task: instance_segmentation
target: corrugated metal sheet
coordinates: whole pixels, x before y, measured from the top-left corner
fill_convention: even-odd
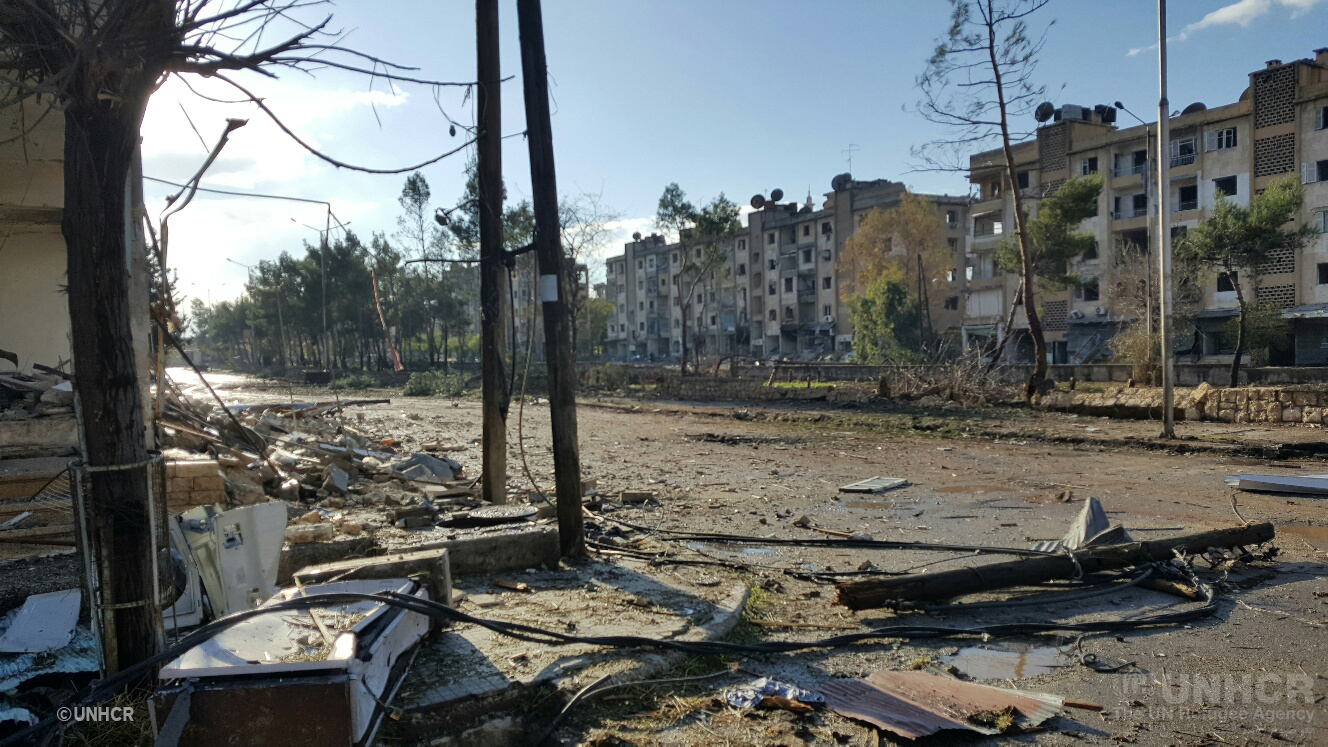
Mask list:
[[[819,688],[831,708],[842,715],[862,720],[909,739],[915,739],[947,729],[964,729],[987,735],[1000,733],[995,729],[970,721],[976,714],[990,714],[1012,707],[1018,712],[1017,726],[1035,726],[1058,714],[1064,703],[1063,698],[1041,693],[1021,692],[943,677],[920,671],[882,671],[874,673],[864,680],[837,680],[825,683]]]
[[[1242,475],[1228,477],[1226,481],[1228,485],[1242,490],[1319,496],[1328,495],[1328,475],[1285,476],[1271,475],[1242,474]]]

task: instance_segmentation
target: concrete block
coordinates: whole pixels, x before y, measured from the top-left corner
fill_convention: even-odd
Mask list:
[[[299,544],[331,540],[335,535],[332,525],[328,523],[319,523],[317,524],[303,524],[286,527],[285,538],[288,543]]]
[[[218,468],[215,462],[211,460],[205,460],[203,461],[179,461],[172,463],[175,468],[174,475],[181,477],[190,477],[188,478],[215,476],[218,474]],[[168,464],[168,469],[172,465]]]
[[[487,573],[538,567],[557,568],[560,556],[557,527],[552,526],[529,526],[516,531],[505,531],[486,534],[458,534],[456,538],[426,543],[415,548],[419,550],[447,549],[452,575]]]
[[[385,555],[365,558],[355,558],[304,567],[294,573],[294,579],[305,585],[327,582],[333,580],[403,578],[421,575],[426,577],[430,598],[451,605],[451,574],[448,550],[443,548],[403,553],[390,553]]]
[[[1287,406],[1282,408],[1281,415],[1282,422],[1290,422],[1292,423],[1301,422],[1302,418],[1302,408],[1293,406]]]
[[[1308,407],[1303,410],[1303,422],[1317,424],[1321,424],[1323,421],[1323,409],[1316,407],[1310,408]]]
[[[652,491],[622,491],[620,495],[621,502],[625,504],[637,504],[644,503],[655,500],[655,493]]]

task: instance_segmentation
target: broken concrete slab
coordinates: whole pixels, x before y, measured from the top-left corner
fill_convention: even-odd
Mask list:
[[[335,536],[334,528],[331,523],[319,522],[321,523],[301,524],[287,527],[284,534],[285,541],[291,544],[301,544],[319,542],[330,540]]]
[[[620,494],[620,501],[624,504],[642,504],[656,500],[654,491],[622,491]]]
[[[309,585],[329,582],[333,579],[344,580],[423,577],[431,598],[452,606],[451,570],[447,549],[441,548],[404,553],[393,553],[374,557],[349,559],[309,566],[301,569],[292,576],[296,584]]]
[[[0,653],[42,653],[62,648],[72,640],[80,609],[82,596],[78,588],[29,596],[10,622],[9,626],[0,637]]]
[[[476,574],[535,568],[558,568],[560,559],[557,527],[534,525],[515,528],[495,527],[490,529],[454,530],[435,529],[430,532],[419,532],[408,542],[401,542],[390,547],[390,551],[410,551],[447,549],[453,575]]]
[[[461,471],[460,463],[447,459],[441,459],[422,452],[418,452],[405,458],[391,463],[391,469],[394,474],[416,480],[441,484],[455,479]]]
[[[839,487],[839,492],[846,493],[855,493],[878,494],[910,485],[909,481],[903,478],[877,476]]]

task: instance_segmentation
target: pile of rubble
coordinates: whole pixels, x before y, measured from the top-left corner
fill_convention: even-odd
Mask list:
[[[73,414],[74,397],[72,384],[68,374],[43,366],[38,369],[28,369],[0,374],[0,421],[24,420],[45,416]]]

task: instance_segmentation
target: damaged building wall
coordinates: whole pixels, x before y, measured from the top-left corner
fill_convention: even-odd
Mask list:
[[[0,360],[0,370],[25,369],[35,363],[56,366],[71,359],[68,301],[63,288],[67,283],[65,247],[60,225],[63,211],[63,123],[60,115],[52,115],[33,125],[45,107],[30,103],[3,111],[0,141],[9,141],[0,146],[0,261],[5,269],[0,275],[0,317],[8,321],[0,330],[0,348],[17,355],[17,367],[12,361]],[[26,138],[17,138],[26,125],[31,129]]]
[[[0,318],[9,322],[0,328],[0,350],[14,354],[16,361],[0,357],[0,371],[31,369],[34,363],[72,371],[69,305],[67,293],[67,251],[61,228],[64,197],[63,166],[64,128],[62,115],[31,99],[21,105],[0,110],[0,267]],[[129,290],[136,312],[131,327],[145,415],[150,414],[150,348],[149,285],[151,281],[142,217],[144,213],[140,164],[136,158],[126,206],[127,246],[131,271]],[[145,435],[151,447],[152,431],[150,424]]]

